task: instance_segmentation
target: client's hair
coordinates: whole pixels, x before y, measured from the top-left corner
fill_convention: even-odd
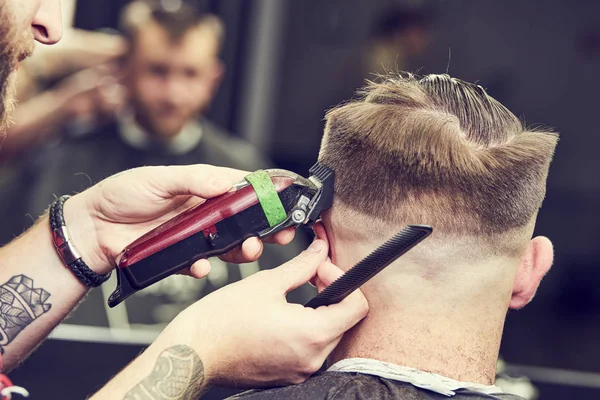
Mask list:
[[[395,74],[370,83],[359,92],[359,98],[328,111],[319,160],[336,171],[335,199],[338,207],[394,224],[421,223],[433,225],[438,234],[496,236],[531,225],[544,198],[547,174],[558,138],[552,131],[527,130],[515,115],[485,92],[481,86],[465,82],[446,75],[429,75],[421,77],[410,74]]]
[[[186,2],[177,3],[175,9],[165,8],[161,2],[154,0],[135,0],[127,5],[121,13],[120,29],[126,38],[130,43],[134,41],[136,36],[140,29],[144,27],[146,23],[151,21],[156,23],[166,31],[172,41],[179,41],[190,30],[199,26],[203,26],[209,29],[215,36],[220,47],[222,44],[224,36],[224,26],[220,19],[214,15],[199,12],[197,8]]]

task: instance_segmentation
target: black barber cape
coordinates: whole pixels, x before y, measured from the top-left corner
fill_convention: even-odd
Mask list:
[[[289,399],[300,400],[322,400],[362,399],[426,400],[440,400],[444,399],[457,400],[523,400],[520,396],[505,394],[484,394],[462,389],[456,391],[455,395],[450,397],[423,389],[418,388],[408,383],[393,380],[365,374],[341,372],[325,372],[314,376],[302,384],[270,389],[248,391],[229,398],[231,400],[285,400]]]

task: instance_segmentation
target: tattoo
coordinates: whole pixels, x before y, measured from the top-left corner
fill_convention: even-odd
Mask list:
[[[34,288],[32,279],[24,275],[18,275],[12,277],[9,281],[0,286],[0,353],[4,354],[4,347],[10,343],[23,329],[36,319],[50,310],[51,304],[46,302],[51,294],[42,288]]]
[[[194,350],[188,346],[184,345],[176,345],[163,351],[159,356],[151,374],[126,394],[125,400],[165,400],[196,399],[200,397],[203,389],[202,385],[205,377],[203,364],[200,358]]]

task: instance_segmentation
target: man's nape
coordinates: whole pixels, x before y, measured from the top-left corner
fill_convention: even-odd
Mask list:
[[[347,334],[332,355],[331,362],[354,357],[372,358],[435,373],[457,380],[493,384],[504,321],[508,308],[520,308],[531,300],[540,281],[552,264],[552,245],[545,237],[530,241],[536,216],[545,192],[545,181],[557,138],[553,132],[527,131],[512,113],[477,86],[443,75],[420,77],[404,75],[388,77],[367,87],[359,99],[329,111],[319,160],[336,170],[336,200],[332,209],[324,218],[333,261],[343,269],[349,268],[407,224],[429,224],[435,229],[432,237],[401,258],[362,288],[370,304],[369,316]],[[356,164],[356,159],[367,159],[369,163]]]

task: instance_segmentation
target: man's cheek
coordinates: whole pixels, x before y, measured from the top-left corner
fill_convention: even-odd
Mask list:
[[[149,80],[141,80],[137,86],[137,89],[135,94],[136,102],[144,108],[152,112],[156,112],[160,110],[161,102],[161,92],[159,87],[155,84]]]
[[[191,112],[195,114],[201,112],[205,110],[212,100],[213,94],[211,89],[208,84],[201,85],[194,91],[192,96],[189,100],[189,108]]]

